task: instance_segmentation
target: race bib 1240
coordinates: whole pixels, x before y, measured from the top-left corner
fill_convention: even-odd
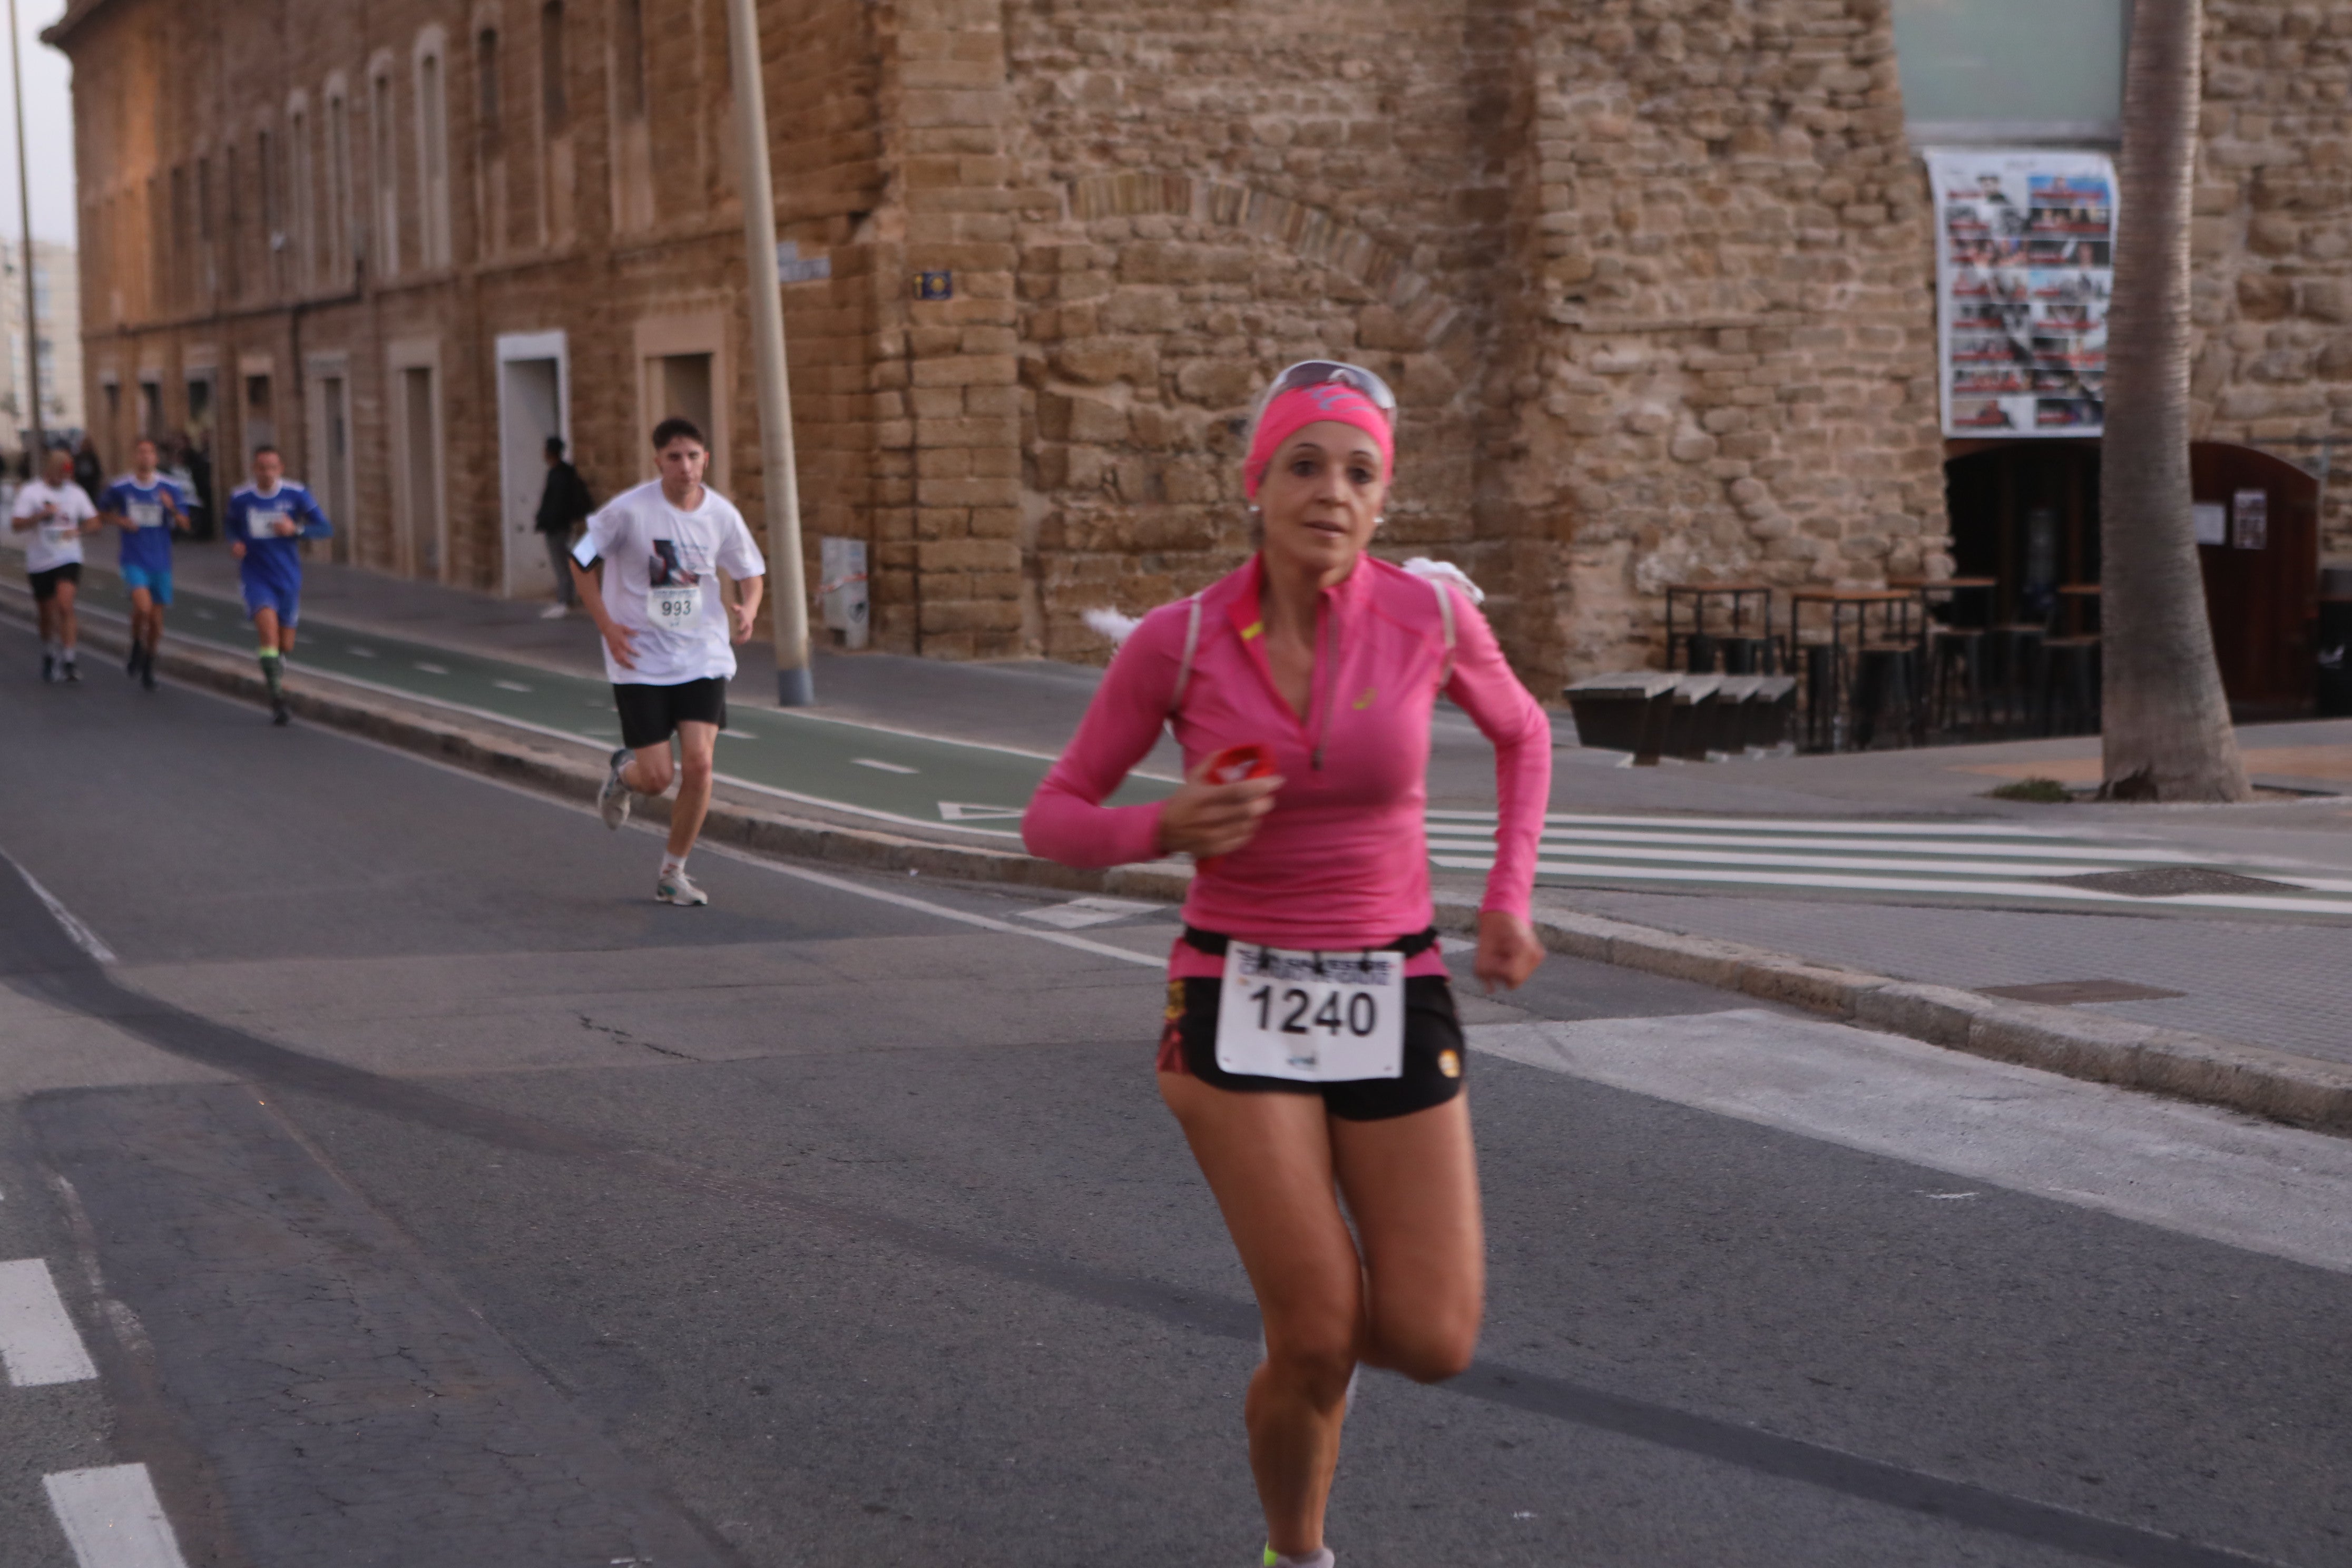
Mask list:
[[[1222,985],[1216,1039],[1217,1064],[1227,1072],[1311,1082],[1337,1082],[1400,1078],[1402,1065],[1404,957],[1398,952],[1321,952],[1282,950],[1234,942],[1228,947]]]

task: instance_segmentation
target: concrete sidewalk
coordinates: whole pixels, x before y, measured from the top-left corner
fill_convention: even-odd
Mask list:
[[[2192,915],[2154,901],[2101,904],[2098,912],[1940,905],[1885,893],[1864,903],[1832,891],[1661,893],[1639,884],[1544,888],[1538,910],[1561,946],[1840,1012],[1953,1045],[1953,1012],[2033,1025],[2048,1041],[2103,1040],[2126,1056],[2186,1040],[2191,1052],[2252,1050],[2222,1074],[2240,1088],[2200,1089],[2160,1076],[2152,1084],[2319,1124],[2352,1123],[2352,981],[2342,923]],[[1861,817],[1935,831],[2062,831],[2070,842],[2152,846],[2174,856],[2352,874],[2352,799],[2313,794],[2228,809],[2032,805],[1985,798],[2005,776],[2064,770],[2096,755],[2095,738],[1630,770],[1616,754],[1577,749],[1566,713],[1556,710],[1555,812],[1602,820],[1629,816],[1840,830]],[[1074,729],[1099,679],[1097,669],[1037,661],[961,665],[879,654],[818,655],[815,678],[823,718],[1051,756]],[[597,641],[584,618],[541,619],[543,603],[518,603],[315,563],[307,573],[306,621],[601,683]],[[891,819],[898,849],[819,809],[786,833],[775,811],[744,801],[738,819],[768,824],[764,847],[840,857],[849,837],[908,864],[1069,887],[1094,884],[1021,859],[999,820],[987,854],[920,851],[921,843],[972,847],[978,829]],[[1476,810],[1493,804],[1491,752],[1462,715],[1442,710],[1433,739],[1432,805]],[[444,739],[423,743],[495,769],[528,752],[540,781],[575,790],[594,772],[588,757],[465,721],[463,748]],[[2249,749],[2294,758],[2305,788],[2330,787],[2329,771],[2352,752],[2352,721],[2245,731]],[[2093,980],[2182,994],[2056,1008],[1981,997],[1980,988]],[[178,574],[185,588],[233,596],[236,569],[223,548],[182,549]],[[772,662],[764,647],[745,647],[731,700],[744,710],[774,711]],[[1457,922],[1474,911],[1482,876],[1440,870],[1433,880]],[[1941,1012],[1913,1027],[1880,1005],[1911,988],[1942,988]],[[1099,879],[1168,897],[1181,890],[1181,869],[1163,867]],[[450,729],[410,715],[391,729],[445,735]],[[2280,1099],[2299,1058],[2318,1073]],[[1177,762],[1166,742],[1146,765],[1172,773]],[[211,655],[218,682],[236,679],[234,663]],[[2089,1075],[2137,1080],[2107,1060]],[[336,703],[335,713],[375,712],[368,701]],[[2244,1091],[2249,1072],[2273,1089]],[[2013,1043],[1994,1052],[2036,1059]]]

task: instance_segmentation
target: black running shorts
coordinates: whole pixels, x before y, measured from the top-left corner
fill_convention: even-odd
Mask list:
[[[79,583],[82,563],[72,561],[47,570],[28,574],[32,595],[37,601],[47,602],[56,597],[60,583]]]
[[[1159,1055],[1159,1071],[1187,1074],[1214,1087],[1235,1091],[1320,1094],[1330,1113],[1350,1121],[1374,1121],[1403,1116],[1447,1102],[1462,1090],[1466,1067],[1466,1047],[1448,978],[1409,975],[1403,982],[1406,1013],[1401,1077],[1321,1084],[1224,1071],[1216,1062],[1215,1039],[1223,982],[1211,977],[1168,981],[1168,1008]]]
[[[726,682],[715,677],[670,685],[615,684],[614,688],[625,745],[634,750],[667,742],[682,722],[707,722],[724,729],[726,722]]]

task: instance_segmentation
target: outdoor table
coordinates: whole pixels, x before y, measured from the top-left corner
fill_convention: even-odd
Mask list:
[[[1957,576],[1945,578],[1906,577],[1888,578],[1889,588],[1917,593],[1925,599],[1942,597],[1955,599],[1962,593],[1984,593],[1987,596],[1984,615],[1975,623],[1980,629],[1990,621],[1990,592],[1998,586],[1999,578],[1990,576]]]
[[[2086,629],[2085,623],[2096,614],[2102,591],[2101,584],[2095,582],[2062,584],[2055,590],[2064,603],[2066,616],[2066,630],[2068,635],[2083,635]]]
[[[1849,693],[1847,631],[1852,630],[1853,652],[1858,653],[1864,643],[1916,642],[1910,611],[1924,603],[1918,589],[1808,589],[1794,590],[1790,594],[1791,647],[1801,641],[1807,605],[1821,605],[1828,617],[1827,635],[1810,646],[1823,652],[1828,661],[1827,674],[1808,679],[1807,738],[1818,744],[1825,731],[1828,750],[1843,751],[1849,725],[1845,707]],[[1874,639],[1868,635],[1872,609],[1879,610],[1880,636]]]
[[[1687,649],[1685,664],[1692,673],[1712,673],[1714,639],[1706,630],[1706,612],[1709,600],[1728,599],[1730,605],[1730,637],[1759,636],[1769,650],[1772,636],[1772,587],[1758,583],[1671,584],[1664,588],[1667,667],[1675,668],[1677,640]],[[1761,634],[1746,632],[1746,601],[1751,597],[1761,597]],[[1690,600],[1690,630],[1678,633],[1675,628],[1677,599]],[[1704,669],[1695,655],[1706,654]]]

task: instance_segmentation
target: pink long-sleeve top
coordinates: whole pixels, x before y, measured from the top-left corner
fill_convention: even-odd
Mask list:
[[[1182,912],[1193,928],[1294,950],[1375,948],[1429,926],[1433,914],[1424,823],[1430,718],[1447,661],[1443,615],[1431,582],[1367,556],[1343,582],[1320,593],[1312,701],[1303,721],[1278,692],[1264,651],[1260,559],[1203,590],[1199,643],[1173,725],[1189,772],[1223,748],[1254,742],[1267,746],[1285,782],[1251,842],[1196,870]],[[1149,751],[1171,711],[1190,611],[1181,602],[1151,611],[1118,652],[1072,742],[1040,785],[1024,817],[1024,840],[1033,853],[1071,865],[1098,867],[1157,858],[1161,804],[1113,807],[1102,805]],[[1454,605],[1454,644],[1444,690],[1496,748],[1499,815],[1496,858],[1481,909],[1528,914],[1551,765],[1549,721],[1509,668],[1486,622],[1462,595],[1445,585]],[[1171,956],[1171,977],[1214,976],[1223,963],[1179,941]],[[1408,973],[1445,973],[1434,948],[1409,962]]]

